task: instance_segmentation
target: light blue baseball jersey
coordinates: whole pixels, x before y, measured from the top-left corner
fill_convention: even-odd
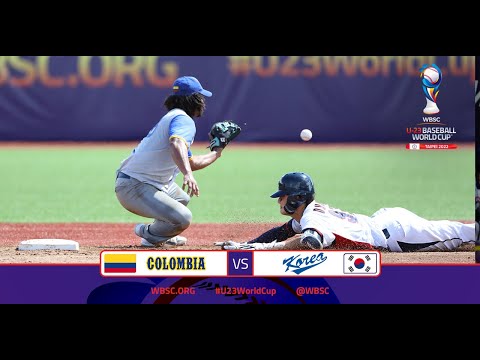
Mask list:
[[[184,141],[188,149],[188,157],[192,156],[190,148],[193,143],[196,132],[196,128],[194,120],[181,109],[172,109],[158,122],[142,140],[132,152],[129,157],[123,160],[119,169],[122,172],[141,181],[152,185],[160,189],[173,183],[180,170],[173,160],[170,148],[170,138],[177,137]]]

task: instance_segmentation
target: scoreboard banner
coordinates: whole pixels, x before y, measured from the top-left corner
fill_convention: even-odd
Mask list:
[[[220,251],[216,250],[198,251],[194,250],[180,251],[151,250],[123,251],[108,250],[101,253],[100,271],[102,276],[107,277],[179,277],[183,276],[194,277],[229,277],[233,276],[250,277],[342,277],[359,276],[376,277],[380,275],[381,269],[381,253],[377,251],[339,251],[335,250],[319,251],[312,250],[302,251],[265,250],[259,251]]]

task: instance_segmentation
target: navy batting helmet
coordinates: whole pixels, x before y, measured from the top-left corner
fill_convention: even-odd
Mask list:
[[[278,191],[271,195],[272,198],[277,198],[288,194],[287,202],[284,208],[286,212],[290,214],[294,213],[297,208],[304,203],[308,204],[314,200],[315,193],[313,182],[309,175],[302,172],[291,172],[283,175],[278,184]]]

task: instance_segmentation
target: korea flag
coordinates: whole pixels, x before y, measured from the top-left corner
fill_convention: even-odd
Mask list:
[[[379,258],[378,253],[372,252],[359,252],[355,253],[344,253],[344,274],[376,274],[379,270]]]

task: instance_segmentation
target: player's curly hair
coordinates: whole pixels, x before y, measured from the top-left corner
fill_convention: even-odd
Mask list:
[[[185,111],[192,118],[198,109],[199,112],[199,116],[202,116],[206,108],[205,98],[202,94],[198,93],[193,93],[195,94],[185,96],[177,95],[171,95],[166,98],[164,105],[169,111],[175,108],[181,109]]]

